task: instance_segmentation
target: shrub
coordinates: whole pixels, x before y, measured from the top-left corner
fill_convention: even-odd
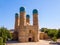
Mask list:
[[[55,42],[58,40],[56,39],[58,38],[54,37],[51,39]]]
[[[3,45],[3,39],[4,38],[0,37],[0,45]]]
[[[5,45],[5,43],[2,44]]]

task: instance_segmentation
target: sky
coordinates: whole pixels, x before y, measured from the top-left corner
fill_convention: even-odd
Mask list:
[[[19,13],[19,9],[22,5],[25,9],[26,11],[27,12],[25,13],[30,15],[30,23],[33,24],[33,20],[32,15],[33,17],[32,13],[33,9],[37,9],[38,11],[38,16],[39,28],[44,28],[42,27],[49,28],[56,28],[56,29],[60,28],[60,0],[0,0],[0,27],[5,27],[9,29],[14,29],[15,19],[15,13]]]

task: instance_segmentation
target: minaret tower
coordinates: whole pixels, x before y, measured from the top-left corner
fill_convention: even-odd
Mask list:
[[[30,16],[28,15],[26,15],[26,22],[29,26],[30,22]]]
[[[33,11],[33,26],[34,26],[38,28],[38,11],[39,10],[35,9]]]
[[[15,16],[15,25],[14,36],[14,40],[17,40],[17,36],[18,30],[18,13],[16,13]]]
[[[25,41],[24,38],[25,34],[24,27],[26,24],[26,20],[25,9],[26,8],[22,7],[20,9],[20,24],[19,28],[18,37],[19,42],[24,42]]]
[[[38,11],[39,10],[35,9],[33,11],[33,24],[35,31],[35,41],[38,41]]]
[[[22,26],[26,25],[26,20],[25,9],[26,8],[22,7],[20,9],[20,26]]]
[[[18,27],[18,13],[16,13],[15,16],[15,31],[17,31]]]

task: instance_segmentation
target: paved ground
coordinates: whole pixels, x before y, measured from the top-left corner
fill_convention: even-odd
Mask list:
[[[60,45],[60,39],[57,40],[57,43],[55,43],[53,44],[53,43],[51,43],[52,41],[47,41],[47,40],[40,40],[39,42],[26,42],[26,43],[19,43],[17,41],[10,41],[6,43],[6,45]],[[51,43],[51,44],[50,43]]]
[[[16,43],[13,42],[5,44],[8,45],[49,45],[49,43],[50,41],[41,40],[38,42],[30,42],[24,43],[20,43],[14,42]]]

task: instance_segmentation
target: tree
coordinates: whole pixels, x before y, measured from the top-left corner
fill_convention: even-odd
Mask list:
[[[0,45],[3,45],[3,39],[4,38],[0,37]]]
[[[11,35],[8,29],[3,27],[1,27],[0,30],[0,37],[4,38],[3,39],[4,44],[5,43],[9,37],[11,40]]]
[[[48,36],[52,37],[51,38],[55,36],[56,38],[57,36],[58,31],[55,29],[48,29]]]
[[[60,38],[60,28],[58,31],[57,38]]]
[[[58,38],[54,37],[51,39],[55,42],[58,40],[56,39]]]
[[[45,32],[47,29],[48,28],[41,28],[41,32]]]

